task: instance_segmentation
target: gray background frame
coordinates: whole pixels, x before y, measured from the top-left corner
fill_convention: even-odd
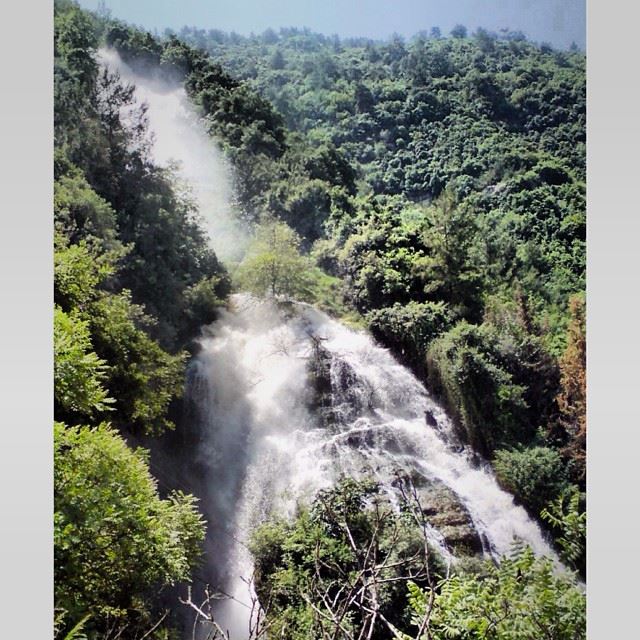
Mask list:
[[[2,13],[3,34],[0,40],[2,73],[0,181],[1,190],[0,277],[2,295],[0,365],[2,444],[0,448],[0,544],[2,637],[52,638],[53,586],[52,497],[52,225],[51,221],[53,109],[52,65],[53,1],[3,4]],[[639,57],[637,8],[623,0],[589,1],[587,14],[588,72],[588,454],[588,638],[630,638],[637,627],[640,523],[639,506],[640,437],[638,371],[640,359],[637,246],[640,239],[640,216],[634,214],[640,177],[639,89],[635,64]]]

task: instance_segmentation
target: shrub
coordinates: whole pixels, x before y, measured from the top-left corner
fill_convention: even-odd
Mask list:
[[[452,320],[450,312],[445,302],[429,302],[423,303],[411,302],[405,305],[397,303],[392,306],[370,312],[367,317],[369,327],[375,337],[386,346],[405,357],[409,363],[423,373],[426,351],[432,340],[450,327]]]
[[[456,420],[463,436],[474,448],[487,455],[497,448],[527,439],[534,433],[528,420],[525,398],[526,387],[516,383],[500,358],[495,331],[488,325],[477,326],[462,322],[433,342],[427,353],[428,380],[435,392],[442,396]]]
[[[556,640],[583,640],[586,636],[586,608],[585,595],[568,575],[555,575],[552,561],[547,558],[536,559],[530,547],[502,559],[499,566],[487,563],[484,577],[468,574],[456,575],[441,583],[433,601],[427,632],[419,640],[453,638],[480,640],[527,640],[531,638],[552,638]],[[430,593],[410,584],[409,589],[414,624],[420,626],[424,620]]]
[[[95,428],[71,427],[56,422],[54,429],[54,501],[55,606],[66,612],[66,625],[71,627],[86,615],[91,614],[91,625],[100,628],[108,618],[122,626],[144,624],[153,599],[160,587],[188,579],[200,552],[200,544],[204,537],[204,525],[195,505],[195,498],[180,492],[171,493],[165,500],[159,498],[156,483],[149,472],[147,456],[143,449],[131,450],[123,439],[106,423]]]
[[[558,451],[547,447],[533,447],[520,450],[500,450],[496,452],[493,464],[498,480],[502,487],[509,491],[537,517],[544,507],[558,496],[566,484],[565,466]]]

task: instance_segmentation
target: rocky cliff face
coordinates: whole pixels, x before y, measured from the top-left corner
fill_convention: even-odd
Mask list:
[[[322,339],[318,336],[311,335],[312,353],[307,366],[311,391],[310,408],[319,418],[322,427],[339,431],[340,425],[353,419],[356,415],[373,409],[374,389],[362,389],[358,387],[356,374],[348,362],[336,359],[335,355],[322,346]],[[443,544],[455,557],[479,554],[488,550],[488,544],[476,530],[471,515],[457,495],[442,482],[436,479],[427,479],[420,475],[412,474],[410,480],[414,484],[422,510],[429,525],[441,535]],[[356,451],[379,444],[380,436],[370,429],[351,430],[342,442]],[[428,410],[425,414],[425,428],[437,426],[437,420]],[[387,446],[392,450],[398,446],[392,437],[387,437]],[[401,479],[404,471],[399,467],[396,472]]]

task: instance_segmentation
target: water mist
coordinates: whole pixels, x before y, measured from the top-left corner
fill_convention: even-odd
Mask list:
[[[232,170],[222,153],[206,131],[204,124],[189,100],[185,90],[181,85],[162,78],[157,70],[144,75],[137,74],[121,58],[115,50],[102,48],[98,53],[98,59],[101,65],[118,74],[124,83],[135,85],[135,97],[139,103],[146,103],[150,131],[153,135],[152,158],[157,165],[177,167],[177,176],[187,187],[196,204],[216,255],[224,262],[238,262],[243,257],[249,237],[234,213],[232,179]]]
[[[485,553],[496,558],[509,551],[515,538],[529,543],[537,554],[556,557],[536,523],[499,487],[488,465],[480,463],[472,452],[458,443],[451,420],[414,375],[364,332],[351,330],[307,304],[260,301],[248,295],[235,295],[230,310],[211,326],[202,342],[203,349],[191,366],[188,394],[198,408],[204,439],[201,451],[220,490],[217,512],[226,525],[226,555],[220,576],[233,599],[223,603],[217,611],[221,621],[240,638],[246,638],[251,595],[243,579],[251,578],[252,562],[245,546],[252,531],[271,515],[292,516],[299,502],[310,500],[318,490],[332,486],[341,475],[374,478],[393,503],[398,473],[425,484],[442,483],[457,496],[482,540]],[[314,409],[311,369],[319,343],[326,361],[330,383],[330,421],[324,420]],[[432,541],[446,557],[453,558],[436,527],[430,533]]]
[[[496,557],[508,551],[515,537],[530,544],[536,553],[556,557],[539,528],[509,494],[500,489],[490,469],[457,441],[451,421],[423,385],[365,332],[351,330],[308,305],[258,300],[244,294],[233,296],[229,310],[223,311],[218,321],[204,330],[200,352],[187,369],[186,399],[190,410],[191,429],[199,434],[199,442],[188,463],[200,469],[206,486],[201,503],[209,521],[205,578],[232,596],[217,603],[216,618],[235,640],[247,639],[252,593],[246,582],[252,575],[252,560],[246,546],[253,531],[271,515],[292,516],[300,502],[311,500],[319,489],[331,487],[341,475],[374,478],[393,503],[397,473],[445,486],[461,503],[481,541],[483,553]],[[234,217],[231,172],[221,153],[208,136],[182,87],[135,74],[112,50],[100,50],[100,61],[135,85],[138,99],[147,103],[150,128],[154,135],[153,159],[160,164],[178,161],[180,177],[190,186],[217,254],[224,260],[237,261],[242,257],[248,237]],[[331,421],[326,421],[314,407],[312,379],[309,368],[320,344],[328,372]],[[442,534],[433,526],[429,536],[445,556],[453,557]]]

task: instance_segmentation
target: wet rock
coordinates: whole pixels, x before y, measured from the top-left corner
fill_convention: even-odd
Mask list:
[[[478,555],[483,552],[483,542],[475,528],[471,517],[468,511],[457,495],[440,480],[426,478],[413,469],[409,474],[403,473],[397,476],[397,480],[394,485],[404,482],[411,482],[415,488],[420,505],[428,523],[441,534],[446,545],[456,557]]]
[[[425,414],[425,420],[427,424],[427,425],[438,428],[438,424],[436,419],[432,412],[426,409]]]
[[[317,412],[323,422],[331,422],[333,417],[332,401],[331,364],[331,355],[326,349],[322,347],[321,340],[311,335],[312,347],[312,356],[309,361],[308,367],[311,396],[309,403],[310,410]]]
[[[447,545],[455,555],[471,555],[483,552],[483,546],[481,538],[475,529],[470,514],[455,493],[440,481],[430,480],[424,486],[417,488],[417,491],[421,506],[429,524],[439,531],[443,537]]]
[[[372,409],[374,398],[373,390],[363,381],[359,380],[350,364],[343,360],[337,358],[322,346],[322,338],[310,334],[312,353],[308,366],[311,395],[309,403],[309,409],[319,417],[322,425],[326,427],[338,424],[346,424],[359,415]]]

